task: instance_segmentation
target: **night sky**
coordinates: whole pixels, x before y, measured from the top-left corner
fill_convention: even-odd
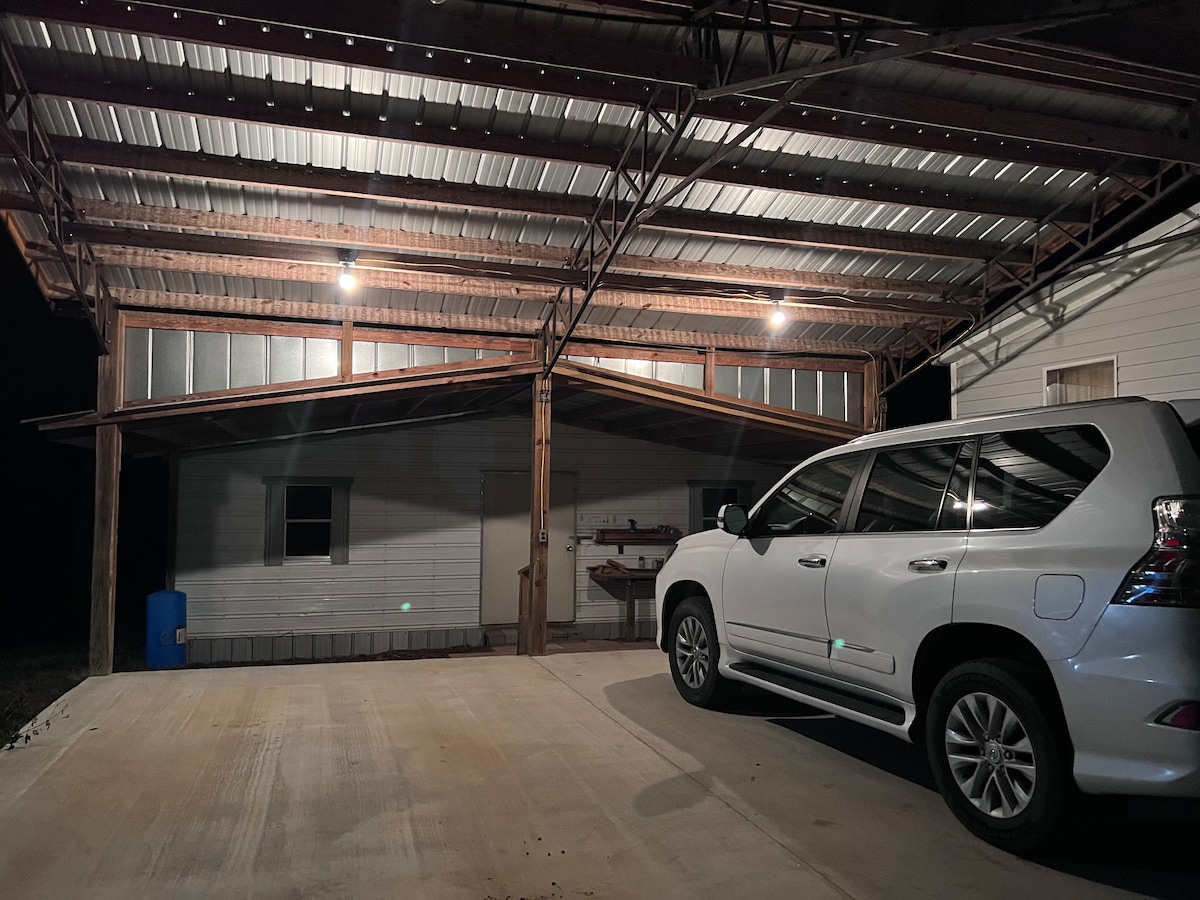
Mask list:
[[[0,262],[7,325],[3,369],[3,411],[0,419],[9,471],[4,481],[3,509],[8,513],[7,564],[13,570],[0,602],[0,647],[47,645],[86,645],[90,612],[91,546],[95,460],[91,449],[54,444],[22,420],[95,408],[96,344],[86,321],[53,316],[5,229],[0,229]],[[127,459],[123,462],[116,642],[132,653],[141,653],[145,593],[163,586],[166,465],[158,460]]]
[[[9,468],[2,508],[8,512],[8,564],[15,569],[0,602],[0,646],[86,644],[89,621],[94,462],[92,449],[54,444],[21,420],[94,409],[97,350],[87,322],[53,316],[5,229],[0,229],[0,253],[8,326],[4,359],[2,428]],[[166,466],[164,460],[125,457],[122,464],[118,559],[116,644],[119,649],[138,656],[143,649],[144,595],[165,586]],[[941,419],[949,416],[949,374],[947,368],[930,366],[894,391],[889,400],[889,423],[892,427]]]

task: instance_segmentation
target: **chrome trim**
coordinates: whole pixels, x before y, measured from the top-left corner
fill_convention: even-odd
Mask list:
[[[727,621],[726,626],[735,626],[790,637],[816,642],[830,644],[829,638],[798,633],[740,622],[734,621]]]

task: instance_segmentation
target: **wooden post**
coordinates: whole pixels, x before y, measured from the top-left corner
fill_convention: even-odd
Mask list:
[[[353,322],[348,319],[342,322],[342,334],[340,344],[340,380],[344,382],[351,380],[353,371]]]
[[[550,486],[550,378],[543,374],[535,378],[533,390],[533,437],[531,483],[531,523],[529,575],[530,583],[530,597],[527,611],[523,604],[519,612],[518,654],[540,656],[546,653],[546,641],[548,598],[548,541]]]
[[[96,450],[91,615],[89,650],[89,675],[106,675],[112,673],[115,618],[115,600],[119,496],[122,438],[120,427],[115,424],[100,424],[96,430]],[[103,417],[114,411],[119,403],[122,380],[123,358],[123,325],[118,314],[115,330],[111,334],[109,352],[98,359],[97,410]]]
[[[863,371],[864,379],[863,389],[864,407],[864,427],[869,431],[881,430],[886,426],[880,417],[881,408],[879,390],[880,390],[879,363],[873,358],[865,364]]]
[[[715,350],[709,347],[705,352],[704,357],[703,380],[703,389],[706,396],[715,396],[716,392],[715,369]]]

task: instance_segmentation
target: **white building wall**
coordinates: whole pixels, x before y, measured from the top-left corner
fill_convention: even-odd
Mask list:
[[[1200,240],[1193,236],[1169,242],[1099,265],[1086,276],[1060,286],[1026,310],[1005,319],[942,357],[952,365],[952,410],[955,418],[1044,405],[1045,369],[1115,358],[1118,396],[1143,396],[1154,399],[1200,398]],[[1200,211],[1195,209],[1134,242],[1142,244],[1197,228]]]
[[[529,470],[531,425],[527,419],[495,419],[256,445],[187,455],[180,461],[176,587],[187,594],[189,638],[395,632],[399,630],[478,628],[482,535],[481,471]],[[758,494],[768,489],[786,468],[731,462],[724,458],[557,425],[552,429],[553,470],[575,472],[577,524],[605,514],[620,526],[632,517],[643,527],[662,524],[688,530],[690,480],[751,480]],[[349,565],[335,566],[319,562],[264,566],[265,476],[350,477]],[[590,539],[596,526],[579,524],[576,558],[577,622],[616,621],[624,617],[624,605],[588,578],[587,567],[615,557],[635,567],[638,556],[662,556],[666,547],[627,545],[619,556],[617,546],[597,545]],[[640,612],[648,616],[653,601],[646,601]]]

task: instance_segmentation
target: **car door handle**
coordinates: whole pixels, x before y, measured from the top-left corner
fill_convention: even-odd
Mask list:
[[[908,567],[909,571],[923,573],[944,571],[947,567],[948,563],[947,559],[927,558],[921,558],[909,562]]]
[[[823,555],[812,555],[803,557],[798,560],[799,565],[810,568],[821,568],[825,567],[827,560]]]

